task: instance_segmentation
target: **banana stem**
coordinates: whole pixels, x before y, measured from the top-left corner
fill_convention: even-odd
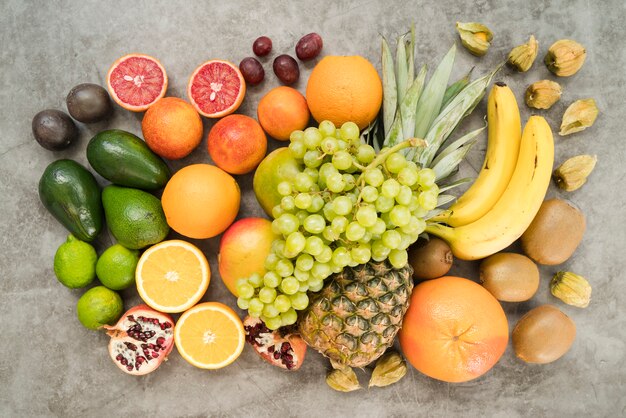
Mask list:
[[[400,150],[410,147],[426,147],[427,143],[424,139],[418,138],[410,138],[403,141],[378,154],[374,160],[363,169],[361,174],[357,180],[357,183],[366,172],[376,167],[381,164],[386,160],[388,156]]]

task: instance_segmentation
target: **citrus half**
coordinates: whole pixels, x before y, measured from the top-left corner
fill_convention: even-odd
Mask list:
[[[151,56],[143,54],[128,54],[115,61],[107,73],[107,85],[109,92],[116,103],[125,109],[135,112],[145,111],[153,104],[165,95],[169,83],[165,69],[157,59]]]
[[[237,66],[225,60],[209,60],[195,69],[191,76],[188,85],[187,92],[191,103],[201,115],[210,118],[219,118],[233,113],[241,104],[245,95],[246,89],[245,81],[241,72]]]

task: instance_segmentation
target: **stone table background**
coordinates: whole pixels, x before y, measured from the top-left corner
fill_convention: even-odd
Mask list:
[[[424,1],[242,1],[44,1],[0,0],[0,307],[0,416],[183,416],[421,416],[438,417],[461,416],[622,416],[626,415],[625,304],[626,194],[624,190],[626,152],[624,144],[626,55],[624,50],[626,6],[623,0],[597,2],[528,0]],[[564,194],[552,185],[547,195],[568,198],[587,215],[588,231],[574,257],[562,266],[541,268],[542,281],[539,293],[528,303],[504,304],[511,328],[523,313],[542,303],[554,303],[575,320],[579,334],[570,352],[557,362],[543,366],[527,365],[516,359],[510,346],[499,363],[486,376],[464,384],[448,384],[429,379],[412,368],[404,379],[391,387],[342,394],[330,390],[323,381],[328,362],[311,350],[299,373],[282,372],[262,362],[248,346],[235,364],[214,372],[191,367],[175,352],[155,374],[136,379],[119,372],[107,355],[108,336],[82,328],[75,316],[75,303],[83,291],[66,289],[55,280],[51,263],[56,249],[64,240],[68,232],[48,214],[38,200],[37,182],[46,165],[58,158],[72,158],[86,165],[85,148],[90,137],[109,126],[140,134],[141,114],[132,114],[118,107],[110,121],[92,125],[79,124],[80,140],[69,149],[54,153],[43,149],[33,140],[30,127],[32,115],[45,108],[65,109],[65,96],[72,86],[86,81],[102,84],[109,65],[124,53],[141,52],[159,57],[170,77],[168,95],[184,97],[188,76],[198,64],[214,57],[237,62],[250,54],[254,38],[268,34],[274,41],[273,55],[263,60],[267,78],[261,86],[250,88],[240,112],[254,116],[261,95],[278,83],[271,70],[271,61],[278,53],[291,53],[299,37],[314,30],[324,36],[324,54],[361,54],[379,66],[380,34],[392,39],[417,24],[417,63],[432,67],[458,38],[453,25],[457,20],[484,22],[496,33],[489,55],[479,60],[460,47],[453,76],[459,76],[475,65],[474,77],[487,71],[504,58],[511,48],[534,34],[540,42],[539,58],[530,72],[520,75],[506,68],[496,77],[511,85],[521,105],[523,121],[532,113],[522,104],[524,88],[533,81],[551,77],[541,60],[550,44],[560,38],[575,38],[588,48],[588,61],[577,75],[562,80],[564,96],[550,111],[540,111],[557,131],[565,107],[578,98],[595,97],[601,113],[593,128],[566,138],[555,136],[557,163],[580,153],[598,154],[599,162],[588,183],[579,191]],[[592,304],[584,310],[564,305],[549,294],[548,281],[557,268],[585,274],[593,286]],[[210,259],[213,281],[203,300],[219,300],[235,307],[234,300],[218,278],[216,256],[220,237],[196,242]],[[237,177],[244,191],[239,217],[264,216],[251,190],[251,175]],[[473,174],[482,162],[486,138],[482,138],[462,167],[463,174]],[[187,159],[170,163],[172,168],[209,160],[205,141]],[[476,279],[476,264],[458,263],[451,272]],[[465,127],[480,125],[485,111],[485,99]],[[303,91],[313,63],[301,64],[302,76],[295,87]],[[122,292],[127,308],[140,302],[135,290]],[[100,252],[113,242],[106,232],[96,244]],[[366,384],[368,373],[360,373],[361,382]],[[205,134],[213,123],[205,119]],[[270,139],[271,149],[281,145]]]

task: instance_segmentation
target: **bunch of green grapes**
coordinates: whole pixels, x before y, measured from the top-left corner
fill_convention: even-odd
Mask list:
[[[408,263],[407,249],[426,228],[424,216],[437,205],[439,190],[435,182],[435,172],[430,169],[421,169],[413,161],[407,161],[399,150],[410,146],[409,141],[377,153],[371,146],[361,142],[357,124],[347,122],[337,129],[332,122],[323,121],[318,128],[312,127],[291,133],[289,148],[294,158],[300,162],[303,169],[293,178],[276,185],[283,200],[273,210],[272,230],[283,238],[274,241],[270,253],[264,262],[267,272],[263,277],[257,274],[237,281],[238,307],[248,310],[250,315],[261,318],[271,330],[297,321],[297,311],[305,309],[310,301],[306,293],[320,291],[326,278],[348,266],[352,267],[374,261],[388,260],[396,268],[402,268]]]

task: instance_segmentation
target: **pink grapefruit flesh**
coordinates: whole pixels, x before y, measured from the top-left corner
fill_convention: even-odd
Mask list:
[[[233,113],[241,104],[245,95],[246,89],[246,85],[243,76],[237,66],[227,61],[221,60],[210,60],[200,65],[192,74],[189,81],[187,93],[191,103],[201,115],[210,118],[219,118]]]
[[[154,103],[164,96],[167,88],[168,80],[165,70],[159,61],[151,56],[139,54],[129,54],[117,60],[111,67],[107,75],[107,83],[109,91],[113,99],[122,107],[130,111],[139,112],[147,110]]]

